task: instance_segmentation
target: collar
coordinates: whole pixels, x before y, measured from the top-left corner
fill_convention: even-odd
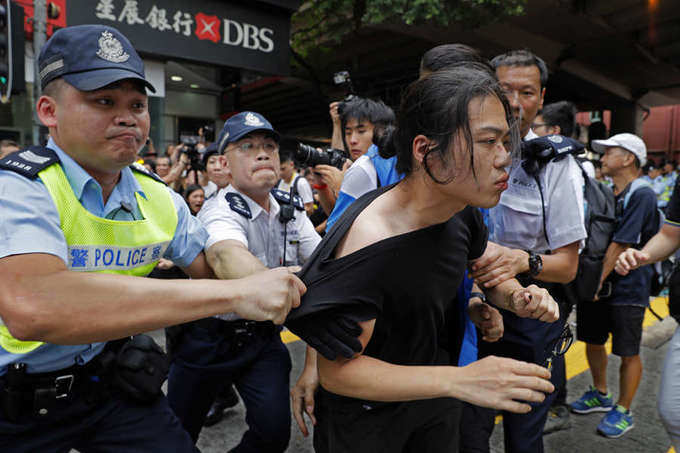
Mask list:
[[[264,215],[274,216],[278,214],[280,208],[278,203],[271,193],[268,194],[270,205],[270,212],[268,213],[256,202],[251,198],[237,189],[231,184],[225,189],[226,193],[232,192],[241,195],[248,205],[252,216],[253,221],[262,213],[266,214]]]
[[[60,148],[54,141],[52,137],[49,137],[46,147],[55,151],[61,161],[62,167],[69,183],[74,193],[79,200],[82,199],[83,193],[88,183],[91,181],[97,191],[101,194],[101,187],[97,181],[88,173],[69,155]],[[127,202],[134,203],[134,193],[140,193],[141,197],[147,198],[139,183],[129,168],[125,167],[121,171],[120,179],[116,186],[120,189],[121,197]]]
[[[379,156],[379,151],[378,147],[374,144],[370,144],[372,145],[370,146],[365,154],[367,156],[370,158],[372,158],[378,156]]]

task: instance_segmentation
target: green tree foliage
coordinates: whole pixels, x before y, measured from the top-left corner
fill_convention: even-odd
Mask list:
[[[446,26],[454,24],[463,27],[473,28],[524,13],[527,0],[311,0],[304,3],[293,16],[292,48],[297,54],[306,55],[311,48],[327,47],[340,42],[342,38],[364,26],[383,24],[405,24],[411,26],[425,25]]]

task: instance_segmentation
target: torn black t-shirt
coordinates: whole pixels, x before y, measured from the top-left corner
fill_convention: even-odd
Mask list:
[[[343,257],[334,259],[335,250],[359,214],[376,198],[394,186],[388,186],[364,195],[350,206],[322,241],[299,274],[307,288],[300,307],[291,312],[286,323],[290,330],[304,338],[304,329],[299,327],[310,319],[321,323],[318,313],[326,313],[329,317],[343,315],[358,321],[376,318],[373,335],[363,354],[394,364],[403,365],[448,365],[455,362],[458,349],[449,354],[449,326],[459,326],[458,318],[462,315],[454,302],[469,261],[481,256],[485,248],[488,234],[479,210],[468,207],[445,222],[385,239]],[[454,334],[462,336],[462,331]]]

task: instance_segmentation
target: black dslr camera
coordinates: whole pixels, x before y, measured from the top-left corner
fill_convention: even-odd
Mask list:
[[[190,163],[189,170],[202,171],[206,171],[202,161],[201,154],[196,148],[196,146],[198,143],[198,139],[193,136],[189,136],[182,139],[182,145],[181,154],[184,154],[188,156]]]
[[[326,148],[325,150],[321,151],[311,146],[300,143],[295,151],[293,156],[295,161],[300,165],[312,167],[320,164],[333,166],[341,170],[347,157],[344,151],[332,148]]]
[[[350,75],[348,71],[341,71],[335,73],[333,77],[334,84],[344,89],[345,93],[343,100],[339,103],[338,108],[338,114],[342,116],[344,109],[345,103],[351,101],[355,98],[355,94]]]

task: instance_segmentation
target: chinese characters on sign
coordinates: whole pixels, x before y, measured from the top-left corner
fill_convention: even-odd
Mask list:
[[[192,28],[197,39],[211,41],[215,43],[268,53],[274,51],[274,31],[269,28],[225,18],[220,19],[217,15],[210,15],[200,12],[193,15],[185,10],[169,11],[165,8],[160,8],[154,3],[144,16],[140,10],[139,0],[98,0],[95,10],[95,16],[101,20],[131,25],[146,26],[158,32],[173,33],[187,37],[192,36]]]

